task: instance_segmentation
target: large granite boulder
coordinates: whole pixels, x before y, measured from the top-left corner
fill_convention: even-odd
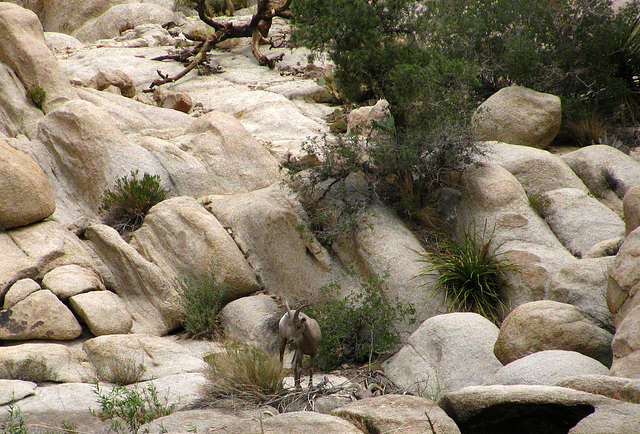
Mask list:
[[[225,288],[225,299],[233,300],[257,291],[259,287],[255,274],[241,251],[223,225],[193,198],[182,196],[166,200],[152,207],[147,215],[141,228],[135,231],[130,244],[148,261],[156,265],[169,277],[176,278],[180,284],[187,284],[188,278],[213,277],[214,281]]]
[[[584,315],[574,306],[549,300],[541,300],[528,303],[521,305],[512,311],[503,321],[494,349],[496,357],[505,365],[521,358],[539,351],[550,350],[558,350],[575,351],[597,360],[609,367],[612,361],[611,344],[614,335],[601,328]]]
[[[525,88],[517,86],[512,86],[501,89],[480,105],[473,115],[472,120],[472,126],[476,139],[483,141],[495,141],[544,149],[548,146],[559,132],[561,123],[561,101],[557,96],[541,93]]]
[[[240,298],[229,303],[221,310],[220,315],[221,324],[224,331],[225,338],[245,344],[260,347],[275,354],[278,347],[278,325],[281,315],[280,309],[272,297],[264,294],[258,294],[252,296]]]
[[[425,321],[408,339],[405,346],[391,358],[384,362],[383,367],[387,376],[400,386],[426,396],[436,396],[465,386],[482,384],[493,376],[503,366],[493,353],[493,348],[499,332],[497,327],[487,319],[475,313],[452,313],[432,317]]]
[[[48,218],[55,210],[56,206],[54,197],[48,181],[43,171],[34,159],[24,153],[14,149],[0,139],[0,192],[0,231],[30,224]]]
[[[46,44],[44,37],[42,26],[36,14],[15,4],[5,2],[0,5],[0,34],[4,35],[0,43],[0,63],[3,63],[13,70],[26,90],[39,86],[47,93],[43,105],[44,112],[48,113],[60,104],[73,99],[77,99],[77,95],[66,77],[62,72],[56,60]]]

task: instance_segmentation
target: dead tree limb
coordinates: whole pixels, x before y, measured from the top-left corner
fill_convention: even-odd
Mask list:
[[[197,45],[195,49],[187,50],[179,54],[158,57],[153,60],[163,60],[170,59],[189,62],[183,71],[173,76],[166,75],[158,71],[160,77],[152,82],[148,90],[151,91],[154,87],[179,80],[199,64],[206,60],[206,54],[222,41],[234,38],[251,38],[252,53],[260,65],[267,66],[274,69],[276,63],[282,60],[284,53],[270,58],[261,53],[259,49],[259,43],[266,43],[273,47],[273,43],[266,39],[269,33],[274,16],[287,19],[291,18],[290,6],[292,0],[286,0],[282,6],[275,7],[270,0],[258,0],[257,9],[250,22],[242,25],[236,25],[229,23],[221,23],[208,16],[205,0],[196,0],[196,10],[201,21],[213,28],[215,32]]]

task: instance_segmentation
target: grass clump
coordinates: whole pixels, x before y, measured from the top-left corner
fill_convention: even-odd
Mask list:
[[[159,175],[143,174],[142,179],[138,179],[138,171],[132,171],[130,175],[119,178],[113,188],[105,190],[101,202],[100,211],[105,213],[103,222],[112,227],[122,234],[136,230],[141,226],[144,218],[151,208],[168,197],[169,191],[161,187]]]
[[[42,109],[43,104],[46,97],[46,91],[40,86],[37,85],[32,87],[27,90],[27,97],[38,109]]]
[[[394,321],[402,319],[415,313],[413,307],[397,301],[388,300],[383,293],[384,280],[377,276],[364,280],[362,285],[363,293],[351,294],[340,300],[334,300],[312,306],[308,311],[309,315],[317,320],[321,328],[323,337],[316,361],[316,366],[321,370],[330,371],[344,364],[359,364],[370,363],[391,352],[400,342],[399,336],[393,328]],[[328,291],[336,291],[338,286],[334,285]]]
[[[212,271],[203,273],[191,272],[185,273],[182,277],[180,283],[182,287],[180,294],[182,309],[182,323],[186,333],[191,337],[195,339],[212,339],[220,336],[221,332],[221,327],[217,315],[223,306],[227,290],[224,284],[218,282]]]
[[[26,423],[19,407],[18,408],[13,401],[9,406],[7,414],[0,424],[0,428],[3,434],[28,434],[28,429]]]
[[[270,401],[276,395],[284,390],[283,384],[284,374],[277,355],[254,346],[242,346],[236,343],[229,343],[226,347],[224,352],[209,355],[205,359],[208,365],[205,375],[209,381],[205,394],[207,398],[219,402],[226,402],[232,406],[241,405],[259,405]]]
[[[140,430],[141,426],[158,418],[170,414],[175,410],[176,404],[168,404],[168,399],[161,400],[154,384],[150,383],[143,389],[135,387],[115,386],[109,392],[104,391],[97,382],[93,391],[97,396],[101,408],[100,413],[94,414],[102,420],[112,420],[111,428],[114,432],[131,433],[137,434]]]
[[[499,317],[501,304],[500,293],[506,282],[505,273],[512,268],[511,264],[499,258],[493,245],[493,234],[487,234],[486,227],[481,231],[477,231],[475,223],[466,228],[460,236],[445,234],[441,236],[436,253],[428,253],[424,258],[426,273],[438,273],[435,290],[443,292],[455,311],[475,312],[497,324],[501,323]]]
[[[147,370],[146,366],[142,363],[138,363],[131,357],[122,356],[111,359],[108,368],[108,374],[104,376],[100,376],[100,380],[122,386],[138,383],[143,377]]]

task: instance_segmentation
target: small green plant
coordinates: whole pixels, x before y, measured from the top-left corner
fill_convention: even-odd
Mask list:
[[[27,90],[27,97],[37,108],[42,109],[43,104],[46,97],[46,91],[40,86],[37,85],[32,87]]]
[[[221,328],[216,314],[222,309],[227,290],[223,283],[218,283],[213,272],[202,273],[190,272],[183,275],[180,282],[182,289],[180,295],[183,312],[183,316],[182,323],[186,333],[191,337],[195,339],[211,339],[219,336]]]
[[[142,179],[138,179],[138,171],[136,170],[129,175],[118,179],[113,189],[106,189],[103,195],[100,211],[105,213],[104,222],[117,230],[121,235],[139,228],[151,207],[167,198],[169,191],[161,187],[159,175],[152,175],[144,173]]]
[[[486,226],[482,232],[477,230],[475,223],[468,226],[459,237],[448,234],[441,234],[437,253],[429,253],[423,258],[426,265],[426,273],[438,273],[437,283],[433,291],[442,291],[455,310],[462,311],[475,312],[498,324],[501,304],[500,291],[506,284],[505,273],[513,266],[507,262],[499,258],[493,245],[493,234],[487,234]]]
[[[242,346],[236,343],[228,343],[226,347],[226,351],[209,355],[205,359],[209,366],[205,373],[209,383],[206,390],[207,397],[217,400],[233,400],[256,405],[266,402],[274,395],[284,390],[283,385],[284,376],[278,355],[270,353],[260,348],[253,346]]]
[[[15,405],[15,402],[12,402],[9,406],[7,414],[0,424],[0,428],[3,434],[27,434],[28,430],[23,416],[22,415],[20,408]]]
[[[94,392],[98,397],[101,411],[95,415],[102,420],[112,420],[112,425],[111,429],[116,432],[138,433],[142,425],[152,421],[157,418],[171,414],[175,409],[176,403],[168,404],[168,398],[162,401],[158,395],[157,389],[153,383],[149,383],[146,388],[115,386],[108,392],[104,391],[97,382],[94,388]],[[126,430],[122,423],[126,424]]]
[[[53,381],[55,381],[56,376],[52,369],[48,366],[44,360],[31,356],[30,357],[19,361],[9,360],[5,361],[5,367],[11,379],[30,381],[37,383],[43,383]]]
[[[315,305],[308,309],[308,314],[319,322],[323,337],[317,356],[316,365],[320,370],[330,371],[344,364],[356,364],[371,363],[392,350],[399,344],[400,340],[392,325],[394,321],[415,314],[412,306],[385,298],[383,291],[384,281],[377,275],[364,280],[362,285],[363,293],[351,294],[340,300],[335,300]],[[336,283],[323,290],[328,293],[337,292],[339,287]]]

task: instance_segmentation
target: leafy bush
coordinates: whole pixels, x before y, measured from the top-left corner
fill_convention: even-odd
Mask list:
[[[0,424],[0,428],[3,434],[28,434],[28,429],[23,416],[19,407],[18,407],[12,402],[9,406],[7,414]]]
[[[97,382],[93,391],[98,397],[101,411],[95,415],[102,420],[112,420],[112,425],[111,429],[116,432],[131,433],[138,433],[142,425],[152,421],[157,418],[171,414],[175,410],[176,404],[169,404],[166,398],[163,403],[158,394],[157,389],[153,383],[149,383],[145,389],[134,387],[115,386],[109,392],[103,391]],[[123,426],[121,420],[125,423],[127,428]]]
[[[145,172],[142,179],[138,179],[138,171],[136,170],[129,175],[118,179],[113,189],[106,189],[103,195],[100,210],[105,213],[104,222],[122,234],[135,230],[141,226],[144,218],[152,206],[166,199],[169,191],[161,187],[159,175],[151,175]]]
[[[493,234],[487,234],[486,227],[482,231],[478,231],[474,222],[459,237],[446,233],[442,234],[437,252],[428,254],[423,258],[426,265],[426,273],[438,273],[437,284],[433,291],[442,291],[452,304],[454,310],[461,311],[475,312],[498,324],[501,305],[500,293],[506,282],[505,273],[513,266],[499,258],[493,245]]]
[[[192,272],[182,276],[181,285],[183,289],[180,294],[183,313],[182,323],[186,333],[196,339],[207,339],[214,338],[220,335],[220,326],[217,318],[217,314],[222,309],[226,293],[226,287],[222,284],[218,283],[213,272],[200,274]]]
[[[43,104],[46,97],[46,91],[40,86],[37,85],[32,87],[27,90],[27,97],[37,108],[42,109]]]
[[[216,400],[234,400],[257,405],[267,401],[271,395],[277,394],[283,390],[283,381],[284,375],[279,360],[279,356],[254,346],[241,346],[235,343],[231,343],[226,346],[226,352],[212,354],[205,359],[209,366],[205,373],[209,382],[205,393],[208,398]]]
[[[414,309],[409,305],[405,305],[398,301],[393,302],[385,298],[383,292],[384,282],[379,277],[375,276],[364,281],[362,286],[363,292],[359,294],[351,294],[341,300],[333,300],[329,302],[312,306],[308,310],[309,315],[318,321],[323,335],[316,362],[319,369],[329,371],[345,363],[352,364],[369,363],[387,354],[395,348],[400,342],[399,337],[393,328],[393,322],[414,314]],[[337,291],[337,285],[324,289],[329,292]]]

